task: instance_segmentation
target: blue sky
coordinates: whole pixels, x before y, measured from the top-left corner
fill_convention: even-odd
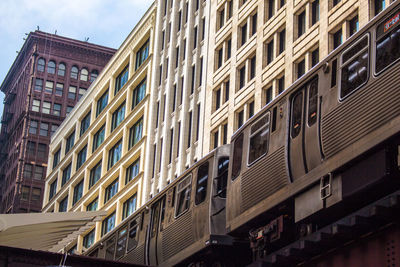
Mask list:
[[[150,6],[153,0],[0,0],[0,84],[2,83],[17,55],[17,51],[23,46],[25,34],[36,30],[38,25],[41,31],[53,33],[57,30],[57,34],[83,41],[85,38],[89,37],[89,42],[114,48],[118,48],[122,43],[139,20]],[[0,116],[2,115],[4,94],[0,92]]]

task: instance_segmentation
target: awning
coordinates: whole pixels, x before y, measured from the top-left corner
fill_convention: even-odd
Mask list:
[[[94,225],[96,221],[100,221],[106,215],[106,211],[93,211],[91,212],[71,212],[49,213],[8,214],[0,214],[0,245],[21,248],[54,252],[58,252],[75,239]]]

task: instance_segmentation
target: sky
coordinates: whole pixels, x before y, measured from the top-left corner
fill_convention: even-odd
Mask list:
[[[88,42],[114,48],[118,48],[150,6],[154,0],[0,0],[0,84],[2,83],[24,42],[25,34],[36,30],[38,25],[41,31],[52,33],[56,31],[58,35],[72,38],[83,41],[87,38],[89,38]],[[2,115],[4,94],[0,91],[0,116]]]

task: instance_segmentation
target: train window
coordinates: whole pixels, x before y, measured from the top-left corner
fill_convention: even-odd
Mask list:
[[[190,204],[191,190],[191,181],[192,177],[193,176],[189,175],[183,179],[178,185],[177,190],[177,202],[175,216],[177,217],[189,209]]]
[[[115,258],[118,259],[124,255],[125,253],[127,241],[127,234],[128,232],[127,225],[126,225],[120,229],[118,233],[117,238],[116,253]]]
[[[300,91],[295,96],[292,101],[292,113],[291,120],[292,118],[291,125],[291,137],[293,138],[297,137],[301,130],[302,115],[303,109],[303,93],[304,92]]]
[[[271,132],[274,132],[276,129],[277,113],[277,107],[274,107],[273,110],[272,121]]]
[[[207,193],[208,171],[209,173],[209,164],[210,163],[206,162],[198,168],[197,176],[196,193],[195,200],[195,204],[197,205],[201,203],[205,200]]]
[[[366,35],[353,46],[347,50],[342,54],[341,63],[341,71],[340,96],[340,99],[343,99],[364,84],[368,80],[369,58],[369,51],[368,49],[369,37],[370,36]]]
[[[129,232],[128,241],[127,250],[129,251],[133,249],[137,246],[137,234],[138,228],[137,221],[136,219],[132,221],[131,220],[129,227]]]
[[[400,58],[400,21],[400,12],[398,12],[394,15],[391,15],[389,19],[387,19],[377,27],[376,57],[376,64],[375,69],[376,75],[380,73],[390,65]]]
[[[239,175],[241,170],[242,159],[243,145],[243,133],[241,133],[235,141],[234,144],[233,158],[232,171],[232,180],[236,179]]]
[[[317,118],[317,114],[318,90],[318,77],[317,77],[311,81],[307,87],[308,87],[308,125],[311,126],[316,122]]]
[[[109,259],[113,260],[114,259],[115,245],[115,238],[113,235],[113,237],[106,241],[106,250],[105,259]]]
[[[337,72],[337,59],[336,59],[332,61],[332,65],[331,78],[331,88],[335,86],[336,86]]]
[[[257,121],[251,126],[251,131],[250,136],[249,145],[248,164],[251,164],[262,156],[266,154],[268,150],[269,136],[270,113],[268,113]]]
[[[216,191],[217,189],[217,195],[223,198],[226,198],[227,178],[228,174],[229,158],[227,157],[223,157],[219,159],[218,164],[218,169],[217,173],[218,177],[216,178],[217,182]]]

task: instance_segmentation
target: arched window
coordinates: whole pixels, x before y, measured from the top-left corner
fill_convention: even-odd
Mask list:
[[[88,77],[89,73],[87,69],[85,68],[84,67],[81,71],[80,80],[84,81],[88,81]]]
[[[55,74],[56,64],[54,61],[49,61],[48,63],[47,72],[50,74]]]
[[[58,75],[61,76],[65,76],[65,73],[66,67],[64,63],[60,63],[58,69]]]
[[[96,70],[92,70],[90,80],[92,83],[98,76],[98,71]]]
[[[77,67],[75,66],[74,65],[71,69],[71,78],[76,79],[78,79],[78,71],[79,71]]]
[[[42,58],[41,57],[38,61],[37,66],[37,70],[41,72],[44,72],[45,68],[45,60]]]

